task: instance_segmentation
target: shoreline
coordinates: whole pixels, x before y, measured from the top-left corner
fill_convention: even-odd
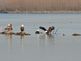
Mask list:
[[[81,11],[2,11],[4,12],[0,12],[1,15],[1,13],[4,14],[81,14]]]

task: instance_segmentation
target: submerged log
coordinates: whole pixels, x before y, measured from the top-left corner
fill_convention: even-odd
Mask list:
[[[11,33],[7,32],[0,32],[0,34],[16,34],[13,32],[9,32]]]
[[[81,36],[81,34],[75,33],[73,34],[71,35],[73,36]]]
[[[0,34],[5,34],[16,35],[31,35],[29,33],[23,32],[16,32],[18,33],[10,32],[11,33],[4,32],[0,32]]]
[[[23,32],[19,32],[15,33],[15,35],[31,35],[29,33]]]
[[[0,34],[5,34],[5,32],[0,32]]]

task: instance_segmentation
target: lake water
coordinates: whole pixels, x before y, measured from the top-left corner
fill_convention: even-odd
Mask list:
[[[81,33],[81,14],[0,14],[0,27],[2,27],[2,30],[5,28],[8,23],[12,23],[13,25],[13,29],[14,27],[13,31],[16,32],[20,31],[20,25],[23,24],[25,25],[25,31],[31,34],[30,36],[19,36],[11,35],[13,36],[7,35],[0,35],[0,61],[81,61],[81,36],[72,36],[73,33]],[[36,36],[35,31],[40,27],[38,26],[43,26],[47,28],[50,26],[55,26],[55,30],[56,34],[52,33],[54,34],[48,36],[43,34],[37,35]],[[63,35],[64,33],[64,37]]]

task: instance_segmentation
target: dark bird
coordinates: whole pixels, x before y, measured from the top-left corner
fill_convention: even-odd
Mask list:
[[[46,34],[51,34],[52,30],[56,29],[54,28],[56,27],[52,26],[47,29],[44,27],[41,26],[38,28],[44,31],[45,31]],[[37,30],[35,33],[36,34],[38,34],[43,33],[39,31],[41,30]]]

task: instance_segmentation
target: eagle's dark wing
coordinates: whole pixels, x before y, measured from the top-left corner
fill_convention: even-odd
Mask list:
[[[45,31],[47,31],[45,27],[40,26],[39,28]]]

